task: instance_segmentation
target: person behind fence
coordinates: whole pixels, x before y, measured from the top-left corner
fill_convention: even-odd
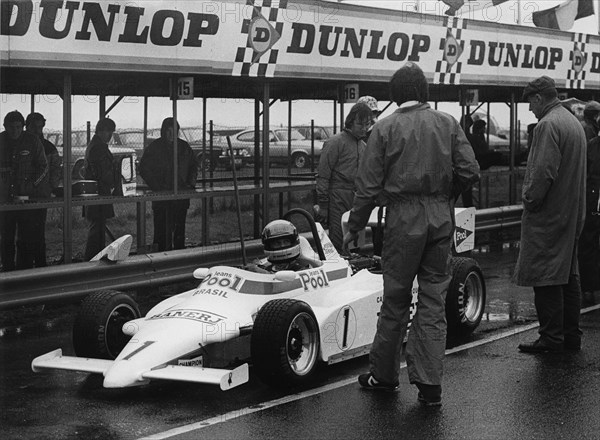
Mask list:
[[[598,118],[600,114],[600,103],[592,100],[585,105],[583,113],[583,119],[581,123],[584,129],[585,135],[588,142],[598,135],[598,133],[600,130],[600,123],[598,122]]]
[[[152,191],[174,191],[174,139],[177,143],[177,181],[178,191],[194,189],[196,184],[197,174],[197,160],[189,144],[175,135],[174,122],[172,116],[163,120],[161,128],[161,136],[146,147],[140,162],[140,174]],[[178,199],[180,200],[153,201],[152,206],[154,217],[154,244],[155,250],[160,251],[175,249],[183,249],[185,245],[185,226],[187,211],[190,205],[190,199]],[[175,122],[178,133],[179,124]]]
[[[330,138],[324,143],[319,162],[316,183],[317,200],[318,204],[315,208],[317,220],[328,227],[330,240],[337,250],[341,253],[343,236],[341,224],[342,214],[351,208],[355,190],[355,179],[360,161],[366,145],[363,139],[372,122],[372,111],[365,103],[357,103],[352,107],[345,120],[345,127],[343,131]]]
[[[578,244],[578,258],[581,280],[582,304],[586,306],[595,304],[595,292],[600,290],[600,132],[588,142],[587,147],[586,199],[586,213],[584,225]],[[600,112],[597,116],[597,121],[600,126]]]
[[[490,150],[490,148],[486,138],[486,120],[479,119],[473,122],[472,132],[468,138],[472,146],[481,170],[487,170],[492,166],[501,164],[501,153]]]
[[[27,116],[25,125],[27,131],[37,136],[42,143],[47,161],[48,171],[38,187],[36,197],[44,199],[50,198],[53,190],[59,186],[62,176],[61,159],[55,144],[44,138],[43,129],[45,126],[46,120],[43,115],[37,112],[33,112]],[[38,234],[36,251],[34,255],[34,263],[35,267],[44,267],[47,265],[46,256],[46,249],[45,228],[47,216],[47,207],[42,209],[29,211],[31,215],[37,216],[37,226],[35,229]]]
[[[523,92],[522,99],[529,102],[529,108],[538,120],[533,136],[522,187],[523,212],[521,226],[520,248],[513,278],[517,285],[533,287],[535,305],[539,322],[539,337],[531,342],[521,343],[518,347],[520,351],[528,353],[560,352],[564,350],[580,350],[582,333],[579,327],[581,296],[577,257],[577,243],[583,227],[585,214],[586,144],[584,131],[578,119],[560,104],[554,80],[546,75],[529,82]]]
[[[10,111],[4,118],[4,130],[0,135],[0,203],[23,201],[36,196],[38,190],[48,171],[47,161],[41,141],[38,137],[24,130],[25,120],[22,114],[17,111]],[[16,269],[33,268],[37,244],[37,217],[28,210],[4,211],[0,216],[0,255],[3,271],[10,271]]]
[[[97,181],[98,196],[111,196],[117,183],[113,163],[113,156],[108,146],[117,125],[111,118],[102,118],[96,123],[95,133],[86,149],[84,167],[84,179]],[[115,216],[113,204],[101,204],[84,206],[84,215],[88,222],[88,232],[84,257],[86,261],[90,260],[106,246],[106,220]]]
[[[394,73],[390,81],[391,98],[399,107],[394,113],[375,124],[356,177],[357,190],[343,242],[345,248],[357,240],[359,231],[364,228],[378,199],[383,196],[387,208],[383,246],[383,301],[370,354],[370,371],[358,377],[359,384],[365,389],[393,391],[399,386],[400,362],[404,338],[409,320],[413,280],[417,275],[419,286],[417,312],[412,322],[406,347],[406,358],[409,381],[418,387],[418,401],[429,406],[441,405],[443,362],[446,343],[445,297],[450,282],[449,265],[454,224],[453,201],[467,187],[479,179],[479,168],[472,149],[459,123],[451,115],[432,109],[427,102],[429,94],[427,79],[418,64],[408,62]]]

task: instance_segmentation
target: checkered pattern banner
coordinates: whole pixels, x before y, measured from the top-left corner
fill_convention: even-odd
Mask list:
[[[247,0],[246,4],[253,7],[252,18],[243,20],[241,32],[248,36],[245,46],[238,48],[232,74],[236,76],[263,77],[273,77],[274,75],[279,50],[272,48],[282,35],[283,27],[282,11],[286,9],[288,0]],[[257,44],[253,40],[253,23],[260,19],[265,19],[269,26],[268,31],[268,43],[262,42],[266,47],[263,49],[257,49]],[[266,28],[262,27],[263,32]]]
[[[442,59],[437,61],[434,76],[434,84],[445,84],[456,85],[460,84],[460,79],[463,63],[459,61],[461,55],[464,48],[464,44],[461,40],[462,36],[462,31],[467,29],[467,23],[462,19],[454,17],[446,17],[444,21],[444,25],[447,29],[446,38],[442,40],[440,47],[443,53]]]
[[[585,66],[581,63],[586,63],[585,53],[586,44],[589,43],[590,36],[582,33],[574,33],[572,39],[574,46],[570,59],[571,65],[567,73],[566,87],[576,89],[585,89],[585,83],[586,73],[583,67]]]

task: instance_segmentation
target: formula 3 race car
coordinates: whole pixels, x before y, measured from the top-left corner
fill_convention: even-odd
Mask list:
[[[310,224],[315,251],[306,237],[300,236],[301,256],[311,263],[309,269],[296,272],[286,270],[273,273],[258,273],[242,268],[222,266],[196,269],[193,276],[201,281],[197,288],[162,300],[142,318],[137,304],[128,294],[115,291],[101,291],[91,294],[83,301],[73,329],[73,345],[76,356],[66,356],[58,349],[33,359],[32,368],[35,373],[45,369],[76,370],[104,375],[104,387],[117,388],[141,385],[155,379],[176,380],[219,385],[222,390],[227,390],[249,381],[249,363],[262,381],[275,386],[292,385],[308,381],[319,363],[331,364],[368,354],[376,329],[377,317],[382,301],[383,279],[378,258],[358,255],[342,258],[331,243],[325,231],[305,210],[293,209],[283,217],[289,220],[293,214],[302,214]],[[478,326],[484,311],[486,285],[477,261],[464,257],[453,257],[451,264],[452,279],[447,296],[446,307],[449,338],[469,335]],[[459,252],[472,249],[474,241],[474,209],[456,208],[455,250]],[[416,303],[418,288],[416,279],[413,285],[413,306],[418,307]],[[370,225],[378,224],[376,215],[372,215]]]

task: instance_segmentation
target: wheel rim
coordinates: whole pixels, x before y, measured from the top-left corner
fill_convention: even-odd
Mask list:
[[[316,325],[313,317],[309,314],[304,312],[297,315],[292,322],[289,328],[287,336],[286,351],[288,363],[295,374],[301,376],[309,373],[312,369],[316,361],[318,346],[318,338]]]
[[[464,321],[476,322],[481,314],[484,306],[483,301],[484,301],[483,284],[478,273],[472,270],[467,276],[465,281],[463,294],[464,312]]]
[[[137,318],[137,314],[134,308],[127,304],[120,304],[111,311],[106,322],[105,339],[105,343],[109,355],[115,358],[129,341],[130,336],[124,334],[122,330],[123,325],[127,322]]]
[[[295,157],[294,163],[297,169],[298,168],[303,168],[306,166],[307,158],[303,155],[299,155]]]

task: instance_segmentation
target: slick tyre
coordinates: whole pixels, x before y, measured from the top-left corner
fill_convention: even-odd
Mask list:
[[[486,294],[485,283],[482,272],[477,262],[470,258],[460,257],[456,257],[451,260],[450,270],[452,278],[449,287],[446,300],[446,314],[448,334],[447,338],[452,341],[470,335],[479,325],[484,313],[486,298]]]
[[[126,335],[122,332],[122,326],[128,321],[139,318],[141,316],[137,303],[128,295],[118,291],[105,290],[94,293],[86,297],[81,304],[80,310],[74,321],[73,332],[73,344],[76,355],[80,357],[87,357],[114,360],[128,342],[131,337]]]
[[[299,384],[308,381],[316,368],[319,352],[319,328],[314,314],[306,302],[290,299],[278,299],[267,302],[259,311],[254,322],[251,338],[251,355],[254,369],[261,380],[266,383],[273,386],[285,386]]]

